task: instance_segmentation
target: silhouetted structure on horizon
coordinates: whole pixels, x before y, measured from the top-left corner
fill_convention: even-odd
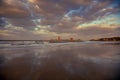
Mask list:
[[[74,39],[72,38],[70,38],[70,41],[74,41]]]
[[[112,37],[110,38],[105,38],[93,39],[89,41],[120,41],[120,37]]]
[[[57,40],[60,41],[61,41],[61,37],[59,35]]]
[[[16,44],[22,45],[27,44],[25,45],[35,44],[46,43],[44,42],[51,43],[58,43],[71,42],[81,42],[83,40],[79,39],[75,39],[71,37],[71,38],[62,39],[59,35],[56,39],[44,40],[0,40],[1,45],[3,43],[8,43],[9,45],[9,43],[13,45]]]
[[[61,39],[60,35],[59,37],[58,35],[57,39],[55,39],[47,40],[51,43],[58,43],[71,42],[81,42],[81,40],[79,39],[75,39],[71,37],[72,38],[66,39]]]

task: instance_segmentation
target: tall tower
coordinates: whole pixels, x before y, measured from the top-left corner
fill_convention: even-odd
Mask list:
[[[74,39],[72,38],[70,38],[70,41],[74,41]]]
[[[59,35],[58,37],[58,41],[61,41],[61,39]]]

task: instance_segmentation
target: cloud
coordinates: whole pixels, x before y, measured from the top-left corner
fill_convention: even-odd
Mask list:
[[[0,17],[5,18],[5,20],[0,19],[0,26],[4,26],[5,28],[5,22],[9,22],[8,23],[13,25],[14,26],[20,27],[26,29],[25,34],[30,34],[34,36],[34,35],[38,33],[40,36],[42,30],[43,31],[49,31],[44,34],[42,34],[41,37],[44,35],[48,37],[47,34],[50,34],[56,36],[60,34],[63,35],[63,34],[67,36],[74,35],[79,35],[84,36],[90,33],[92,35],[97,35],[103,33],[111,33],[111,31],[120,27],[118,23],[119,23],[120,20],[119,17],[120,8],[119,10],[119,3],[118,3],[113,0],[0,0]],[[20,30],[19,34],[17,33],[14,34],[19,35],[21,35],[22,34]],[[33,34],[29,33],[29,32],[33,31],[34,32]],[[110,16],[110,15],[114,15],[115,16]],[[43,27],[46,26],[45,28]],[[94,32],[89,32],[92,31]],[[13,31],[14,32],[14,28]]]
[[[33,31],[28,30],[21,27],[18,27],[10,25],[5,28],[7,29],[1,29],[0,32],[0,40],[39,40],[51,38],[47,35],[49,34],[40,34]]]
[[[77,30],[73,30],[73,33],[69,32],[65,33],[65,31],[58,33],[60,32],[45,31],[43,30],[31,31],[24,28],[13,26],[12,25],[8,26],[6,27],[8,28],[0,30],[0,37],[1,41],[3,39],[7,39],[11,40],[9,39],[22,40],[29,40],[27,39],[31,40],[35,40],[48,39],[55,39],[58,37],[56,36],[61,36],[62,39],[69,39],[71,37],[78,39],[86,40],[87,39],[102,37],[108,37],[115,36],[119,36],[120,32],[119,33],[119,28],[115,29],[107,28],[95,27],[97,26],[93,27],[84,28]],[[67,29],[66,29],[66,30],[70,31]]]
[[[35,27],[37,26],[31,21],[33,20],[25,18],[23,19],[7,19],[7,21],[8,21],[12,24],[14,24],[14,26],[23,27],[27,29],[31,30]]]
[[[5,19],[1,17],[0,20],[0,27],[3,27],[8,23],[3,20]]]

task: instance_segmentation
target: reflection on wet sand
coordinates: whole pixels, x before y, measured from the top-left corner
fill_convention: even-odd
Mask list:
[[[120,80],[119,76],[120,74],[120,49],[119,51],[120,45],[116,45],[90,44],[83,44],[79,43],[77,44],[58,44],[44,45],[36,47],[17,47],[11,48],[13,47],[5,48],[1,48],[0,51],[0,77],[1,79],[0,80]]]

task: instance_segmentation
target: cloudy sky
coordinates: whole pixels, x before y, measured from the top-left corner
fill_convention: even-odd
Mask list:
[[[63,38],[70,38],[70,37],[83,39],[84,40],[94,38],[106,37],[119,36],[120,34],[120,0],[0,0],[0,40],[3,39],[8,39],[6,40],[12,39],[10,40],[22,39],[20,40],[27,39],[38,39],[54,39],[58,36],[60,36]]]

